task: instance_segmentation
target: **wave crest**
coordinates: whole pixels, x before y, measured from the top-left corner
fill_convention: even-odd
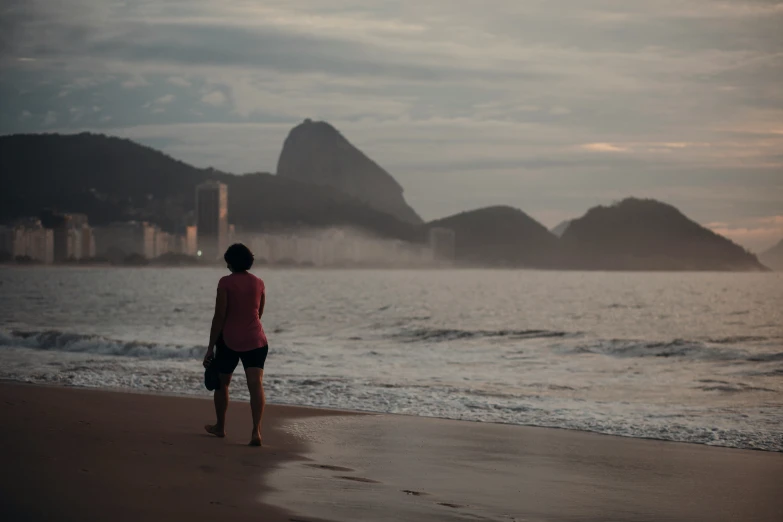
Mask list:
[[[562,337],[569,335],[568,332],[544,330],[469,330],[441,328],[419,328],[421,329],[406,330],[392,335],[391,337],[398,340],[406,342],[442,342],[467,339],[488,338],[527,339]]]
[[[783,353],[750,353],[746,350],[739,348],[730,348],[720,345],[711,345],[707,343],[692,340],[678,339],[666,342],[648,342],[636,340],[613,339],[599,341],[589,344],[582,344],[572,349],[570,353],[582,353],[599,354],[613,357],[626,358],[638,357],[643,358],[681,358],[693,360],[722,361],[772,362],[783,360]]]
[[[102,336],[73,333],[53,330],[37,332],[16,331],[6,332],[0,331],[0,346],[12,346],[30,348],[42,350],[71,352],[153,359],[180,359],[199,358],[203,351],[203,347],[174,345],[136,341],[125,341],[107,338]]]

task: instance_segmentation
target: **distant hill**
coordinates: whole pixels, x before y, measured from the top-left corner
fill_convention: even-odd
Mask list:
[[[557,237],[562,237],[563,234],[567,229],[573,220],[567,220],[560,223],[549,231]]]
[[[783,271],[783,239],[771,248],[760,255],[760,260],[767,266],[776,271]]]
[[[738,245],[689,219],[673,206],[652,200],[629,198],[611,206],[601,206],[590,209],[584,216],[573,221],[560,239],[561,254],[559,266],[564,268],[612,270],[741,270],[752,271],[765,269],[755,256]]]
[[[427,228],[443,227],[453,230],[456,236],[456,259],[463,263],[487,266],[546,267],[551,266],[553,256],[557,246],[557,238],[542,225],[520,210],[506,206],[495,206],[462,213],[427,223]]]
[[[0,137],[0,221],[38,214],[44,208],[50,207],[65,212],[82,212],[88,214],[92,223],[98,225],[117,220],[135,219],[152,221],[172,232],[185,223],[183,218],[194,211],[196,185],[209,179],[225,182],[229,187],[229,220],[242,229],[255,230],[303,225],[323,227],[336,226],[352,226],[383,236],[405,239],[416,237],[416,228],[337,190],[264,173],[237,176],[211,169],[199,169],[129,140],[88,133],[75,135],[17,135]]]
[[[238,176],[211,169],[199,169],[129,140],[88,133],[73,135],[17,135],[0,137],[0,222],[39,214],[44,209],[86,213],[95,226],[118,220],[149,220],[174,233],[193,216],[196,185],[207,180],[219,180],[229,185],[229,218],[240,230],[261,231],[297,228],[351,227],[379,236],[415,241],[423,240],[427,228],[442,227],[455,230],[457,260],[472,265],[607,270],[764,270],[758,259],[743,248],[688,219],[673,206],[651,200],[628,199],[609,207],[595,207],[568,225],[560,239],[520,210],[501,206],[465,212],[422,225],[402,197],[402,190],[393,178],[347,142],[334,128],[324,123],[307,122],[292,131],[280,160],[287,175],[257,173]],[[779,266],[781,243],[762,256],[772,265]],[[309,150],[313,156],[300,159]],[[327,166],[320,169],[318,158]]]
[[[285,178],[330,187],[350,195],[376,209],[392,215],[402,221],[413,224],[421,224],[422,220],[405,201],[402,188],[392,176],[352,144],[338,131],[328,123],[306,120],[291,130],[285,141],[277,166],[277,174]]]

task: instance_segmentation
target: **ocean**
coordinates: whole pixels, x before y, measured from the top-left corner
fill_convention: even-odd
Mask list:
[[[254,272],[266,281],[268,296],[264,323],[271,345],[264,378],[269,402],[591,431],[600,433],[783,452],[783,274],[566,272],[495,270],[367,270],[261,269]],[[207,396],[200,362],[206,347],[220,269],[5,267],[0,268],[0,378],[26,382]],[[247,398],[240,370],[232,385],[233,398]]]

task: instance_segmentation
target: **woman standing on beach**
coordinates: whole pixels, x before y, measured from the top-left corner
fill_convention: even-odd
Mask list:
[[[224,259],[231,274],[220,279],[217,290],[216,304],[204,366],[216,365],[219,376],[219,383],[214,392],[214,401],[217,420],[216,424],[204,426],[207,432],[218,437],[225,437],[225,421],[229,398],[229,386],[232,375],[239,361],[243,363],[249,391],[253,425],[250,446],[261,446],[261,424],[265,401],[265,396],[262,382],[265,362],[268,352],[268,344],[261,322],[265,304],[265,286],[263,281],[248,272],[254,261],[253,253],[243,244],[234,244],[227,249]]]

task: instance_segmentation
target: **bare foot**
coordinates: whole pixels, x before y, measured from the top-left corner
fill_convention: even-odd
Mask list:
[[[251,437],[251,441],[249,442],[249,446],[254,446],[258,447],[262,446],[262,440],[260,434],[256,433]]]
[[[207,432],[208,433],[215,436],[220,438],[224,438],[225,436],[225,430],[219,430],[217,425],[205,425],[204,427]]]

